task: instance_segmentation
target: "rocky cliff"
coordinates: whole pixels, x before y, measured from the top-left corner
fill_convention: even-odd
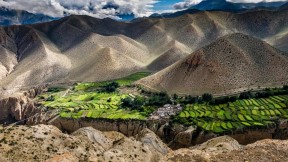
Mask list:
[[[188,148],[183,148],[173,151],[162,142],[152,130],[144,129],[134,137],[127,137],[121,133],[112,131],[106,132],[102,132],[91,127],[82,128],[69,135],[62,133],[59,129],[54,126],[43,125],[31,126],[33,127],[23,126],[18,126],[6,129],[0,128],[0,160],[5,162],[14,161],[25,161],[29,162],[35,161],[58,162],[68,161],[71,162],[84,161],[99,162],[97,161],[126,162],[138,161],[141,162],[171,162],[180,161],[203,162],[225,162],[236,161],[234,162],[253,161],[267,162],[274,161],[281,162],[287,161],[288,155],[288,140],[264,140],[248,145],[241,145],[234,139],[228,136],[223,136],[215,138],[196,146]]]
[[[70,135],[62,133],[60,130],[53,126],[40,125],[29,127],[21,126],[10,128],[2,132],[0,138],[0,159],[6,159],[3,161],[39,161],[58,162],[67,161],[71,162],[78,161],[107,161],[128,162],[132,161],[155,162],[159,161],[166,154],[171,151],[154,133],[149,130],[143,130],[137,137],[137,139],[133,138],[129,138],[118,132],[101,132],[91,127],[82,128]]]
[[[127,136],[134,136],[138,134],[145,129],[149,129],[162,139],[166,143],[172,148],[176,149],[193,146],[200,144],[221,135],[202,131],[202,130],[192,126],[188,127],[181,125],[175,124],[171,125],[168,123],[163,123],[155,121],[148,121],[126,120],[119,120],[115,121],[113,120],[99,119],[95,120],[83,119],[65,119],[60,117],[53,120],[50,124],[54,125],[61,130],[71,133],[81,128],[86,127],[92,127],[98,130],[103,131],[116,131],[121,133]],[[288,139],[288,120],[281,120],[274,125],[270,125],[266,127],[260,128],[249,128],[228,133],[226,134],[235,139],[241,144],[250,144],[259,140],[268,139]]]
[[[43,88],[35,88],[25,92],[21,92],[17,93],[12,96],[2,99],[0,99],[0,123],[7,123],[15,121],[20,121],[32,116],[40,110],[35,109],[38,105],[33,100],[36,96],[40,94],[42,90],[41,89]]]

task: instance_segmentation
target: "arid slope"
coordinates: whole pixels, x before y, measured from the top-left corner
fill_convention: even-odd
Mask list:
[[[268,44],[262,41],[243,34],[236,33],[231,35],[226,36],[219,39],[214,43],[196,51],[184,59],[165,69],[149,77],[142,79],[138,83],[150,88],[171,93],[175,93],[196,95],[200,95],[204,93],[223,94],[227,93],[228,94],[240,90],[261,86],[283,85],[288,83],[288,58],[286,54],[272,47]]]
[[[151,71],[156,72],[163,69],[184,58],[193,52],[213,42],[219,38],[229,34],[238,33],[243,33],[268,42],[271,45],[283,51],[287,50],[288,11],[284,9],[277,11],[254,11],[236,14],[223,12],[200,12],[193,14],[187,14],[179,17],[163,19],[155,18],[146,18],[140,19],[130,22],[120,22],[109,19],[98,19],[86,16],[71,16],[55,21],[41,24],[5,27],[0,29],[0,90],[8,90],[12,92],[20,88],[28,88],[42,84],[49,83],[62,82],[100,81],[113,79],[125,76],[138,71]]]

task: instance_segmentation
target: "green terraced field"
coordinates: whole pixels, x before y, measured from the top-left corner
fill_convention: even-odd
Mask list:
[[[132,83],[136,81],[145,77],[149,76],[152,73],[144,72],[138,72],[140,73],[136,73],[121,79],[113,80],[114,81],[118,83],[122,86],[130,85]],[[93,88],[95,88],[103,86],[113,81],[106,81],[104,82],[99,82],[83,83],[78,83],[74,88],[74,89],[79,91],[83,90],[87,90]]]
[[[122,99],[128,96],[124,94],[122,95],[115,93],[107,93],[85,92],[80,93],[72,93],[64,97],[59,97],[58,93],[53,93],[55,100],[53,101],[43,101],[42,104],[46,107],[53,109],[57,109],[61,110],[60,116],[66,118],[95,118],[116,119],[136,119],[143,120],[146,118],[143,116],[139,114],[141,113],[134,111],[126,111],[118,108],[120,104]]]
[[[269,124],[273,124],[276,119],[283,118],[288,118],[288,113],[287,102],[288,96],[274,96],[272,97],[259,99],[237,100],[236,102],[219,105],[208,105],[202,104],[186,105],[185,109],[176,117],[182,121],[187,121],[191,124],[195,124],[203,129],[207,131],[211,131],[217,133],[221,133],[229,131],[246,127],[261,127],[266,126]]]
[[[64,118],[94,118],[117,119],[134,119],[143,120],[147,118],[139,113],[141,112],[119,109],[122,99],[128,97],[128,94],[120,94],[116,92],[114,93],[97,92],[92,90],[91,89],[107,85],[110,81],[107,82],[83,83],[79,83],[74,87],[72,91],[66,91],[65,89],[57,88],[49,88],[47,92],[38,97],[38,99],[42,105],[50,109],[60,109],[60,116]],[[116,80],[121,86],[126,86],[146,76],[150,75],[150,73],[140,72],[141,73],[136,73],[124,78]]]

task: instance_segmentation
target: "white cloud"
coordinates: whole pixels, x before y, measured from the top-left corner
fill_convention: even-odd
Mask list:
[[[182,2],[179,2],[173,5],[174,8],[179,10],[188,8],[192,6],[200,3],[201,2],[203,1],[201,0],[186,0]]]
[[[252,3],[267,2],[281,2],[279,1],[284,2],[288,0],[227,0],[228,2],[239,3]]]
[[[158,2],[157,0],[0,0],[0,6],[3,6],[14,9],[25,10],[34,13],[43,13],[43,14],[55,17],[60,17],[64,16],[64,13],[73,14],[83,15],[87,15],[100,18],[109,17],[114,18],[118,18],[117,15],[122,14],[133,14],[137,17],[148,16],[152,13],[152,8],[154,4]]]
[[[174,4],[173,7],[178,10],[190,8],[191,6],[196,5],[203,1],[204,0],[184,0],[183,2],[179,2]],[[234,3],[251,3],[268,2],[281,2],[279,1],[283,2],[288,1],[288,0],[226,0],[226,1]],[[218,0],[214,0],[216,1]]]

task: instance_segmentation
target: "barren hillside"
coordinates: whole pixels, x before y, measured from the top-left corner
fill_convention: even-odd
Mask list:
[[[184,58],[190,53],[210,44],[219,38],[232,33],[244,33],[268,42],[271,46],[287,52],[287,36],[288,23],[287,10],[271,11],[260,11],[262,10],[237,14],[221,12],[201,12],[193,14],[187,14],[179,17],[163,19],[153,18],[144,18],[129,22],[120,22],[109,19],[98,19],[86,16],[71,16],[55,21],[41,24],[5,27],[0,29],[0,90],[15,90],[19,88],[35,86],[46,83],[62,82],[91,81],[100,81],[113,79],[122,77],[138,71],[151,71],[156,72],[163,69]]]
[[[149,77],[143,79],[137,82],[149,88],[172,93],[180,93],[195,95],[200,95],[204,93],[222,94],[227,93],[232,93],[239,90],[261,86],[282,85],[288,83],[288,58],[286,54],[272,47],[268,44],[262,41],[246,35],[237,33],[219,39],[215,42],[193,53],[184,59],[165,69]]]

